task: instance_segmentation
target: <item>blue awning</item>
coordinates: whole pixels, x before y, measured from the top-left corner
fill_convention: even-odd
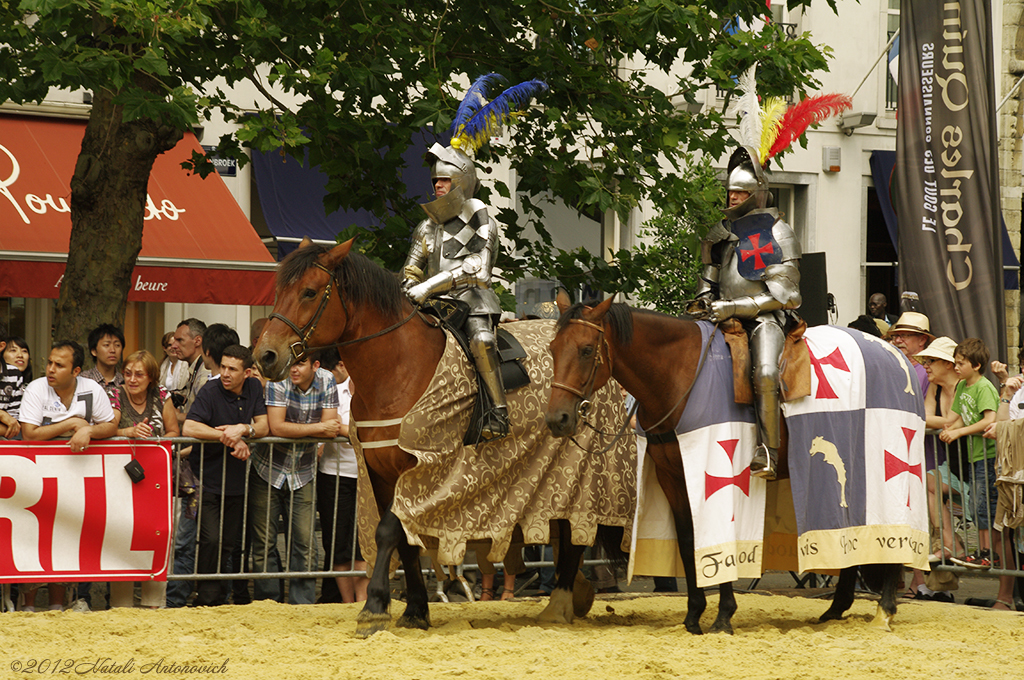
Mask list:
[[[895,151],[876,150],[871,152],[870,165],[875,186],[888,232],[894,248],[898,251],[897,234],[897,217],[891,202],[889,192],[890,181],[895,164],[896,156]],[[1004,290],[1017,290],[1019,286],[1019,262],[1006,228],[1005,222],[1001,217],[1002,247]]]
[[[374,215],[367,210],[326,212],[324,205],[327,177],[318,167],[310,167],[308,157],[302,162],[290,156],[283,156],[277,152],[264,153],[253,150],[252,155],[253,169],[259,195],[259,200],[267,225],[274,236],[280,239],[299,239],[306,237],[316,240],[334,241],[339,232],[351,226],[372,227],[381,224],[383,217]],[[403,155],[405,166],[402,176],[411,197],[418,202],[430,200],[430,169],[424,163],[424,155],[434,140],[426,135],[418,135]],[[297,242],[278,241],[278,259],[282,258],[297,247]]]

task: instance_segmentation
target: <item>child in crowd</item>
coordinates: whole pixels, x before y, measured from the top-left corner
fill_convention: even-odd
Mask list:
[[[976,506],[974,514],[979,532],[979,551],[963,559],[953,557],[952,562],[976,569],[987,569],[993,567],[993,554],[998,555],[1001,542],[1001,533],[991,531],[997,503],[995,464],[996,454],[995,442],[982,436],[986,428],[995,421],[999,403],[999,393],[993,384],[982,375],[983,367],[989,364],[990,352],[979,338],[968,338],[956,346],[954,353],[955,369],[961,380],[957,385],[950,416],[940,435],[941,440],[948,443],[968,436],[968,458],[970,465],[965,467],[965,476],[970,472],[972,504]]]

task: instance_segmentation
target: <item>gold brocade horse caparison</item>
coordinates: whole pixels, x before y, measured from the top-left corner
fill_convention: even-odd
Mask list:
[[[360,543],[372,569],[368,598],[357,620],[357,635],[364,637],[391,625],[389,577],[396,549],[405,570],[407,605],[398,627],[429,628],[428,595],[418,561],[421,547],[436,547],[442,564],[460,563],[468,541],[491,540],[490,561],[501,561],[517,525],[528,543],[548,544],[556,528],[557,585],[539,620],[567,623],[589,611],[594,591],[577,570],[584,547],[598,540],[609,550],[628,544],[635,506],[636,462],[635,437],[615,437],[627,418],[618,385],[609,384],[595,396],[591,409],[593,428],[572,440],[553,437],[544,421],[553,365],[547,347],[555,332],[552,320],[508,323],[507,327],[529,352],[523,363],[532,383],[508,395],[512,435],[499,440],[466,447],[462,442],[476,398],[477,382],[473,369],[453,339],[432,318],[420,315],[403,294],[397,277],[351,249],[352,241],[330,248],[305,243],[283,260],[279,268],[275,309],[254,350],[254,358],[268,380],[282,380],[295,357],[336,346],[356,387],[351,408],[352,438],[360,470],[358,498]]]

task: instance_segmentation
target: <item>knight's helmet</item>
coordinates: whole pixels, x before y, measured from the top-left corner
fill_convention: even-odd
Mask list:
[[[431,164],[431,179],[444,178],[451,178],[452,185],[451,190],[460,189],[466,198],[474,197],[478,184],[475,165],[472,159],[463,151],[452,146],[444,147],[435,142],[426,154],[427,162]]]
[[[726,185],[727,191],[745,191],[751,195],[742,203],[734,207],[727,207],[724,211],[728,219],[736,219],[755,209],[770,207],[772,203],[772,197],[766,173],[758,161],[758,154],[752,147],[744,145],[737,148],[730,157]]]
[[[474,161],[464,152],[451,146],[443,147],[435,142],[426,154],[426,160],[431,166],[431,180],[439,178],[451,178],[451,187],[448,193],[429,202],[421,205],[430,217],[439,224],[449,221],[461,212],[467,200],[475,195],[478,183]]]

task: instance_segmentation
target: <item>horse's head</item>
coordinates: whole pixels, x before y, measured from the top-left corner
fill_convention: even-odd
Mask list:
[[[344,330],[347,320],[335,278],[334,272],[350,251],[352,239],[329,250],[314,246],[308,239],[304,239],[300,247],[286,257],[279,265],[275,307],[254,349],[254,358],[264,376],[271,381],[284,380],[292,362],[309,348],[335,343]]]
[[[560,437],[569,436],[576,431],[580,418],[585,416],[594,392],[604,385],[611,377],[611,354],[605,335],[604,318],[612,303],[612,297],[593,307],[577,306],[570,309],[568,296],[561,290],[555,300],[563,315],[558,322],[556,334],[549,347],[554,363],[554,374],[546,417],[546,421],[553,434]]]

